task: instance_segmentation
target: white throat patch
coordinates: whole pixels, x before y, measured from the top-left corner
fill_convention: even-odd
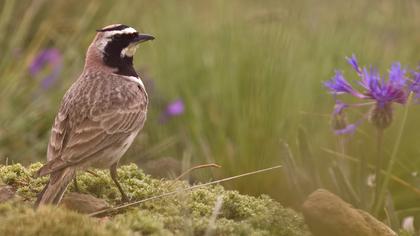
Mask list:
[[[126,79],[132,81],[138,84],[145,90],[145,87],[140,77],[128,76],[122,76]]]

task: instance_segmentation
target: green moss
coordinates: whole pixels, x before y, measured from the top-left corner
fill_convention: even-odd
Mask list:
[[[46,183],[48,178],[33,179],[32,177],[35,171],[41,166],[39,162],[26,168],[19,164],[4,166],[0,166],[0,181],[15,187],[20,198],[12,202],[0,205],[0,216],[4,216],[4,220],[0,221],[0,235],[6,235],[11,232],[17,227],[22,231],[18,232],[26,235],[53,234],[62,235],[106,235],[115,233],[122,234],[157,235],[203,235],[209,227],[209,220],[213,213],[216,200],[218,196],[222,196],[223,204],[213,226],[214,234],[219,235],[285,235],[289,236],[309,234],[301,216],[292,210],[283,207],[277,202],[266,196],[255,197],[242,195],[235,191],[228,191],[219,185],[206,187],[187,192],[181,192],[167,197],[149,201],[113,216],[105,223],[100,223],[98,219],[87,217],[66,209],[47,207],[35,212],[30,208],[36,196]],[[161,180],[154,179],[146,175],[136,165],[132,164],[121,167],[118,171],[120,181],[123,187],[133,200],[138,200],[183,188],[188,187],[187,183],[181,181]],[[105,199],[110,205],[118,205],[120,194],[110,178],[108,171],[94,170],[95,175],[88,173],[79,173],[77,179],[80,191]],[[69,191],[73,191],[73,185],[70,185]]]
[[[102,223],[97,219],[93,218],[70,211],[63,208],[55,207],[43,207],[35,211],[28,205],[23,205],[17,202],[13,202],[6,204],[0,204],[0,211],[1,220],[0,227],[0,235],[72,235],[77,236],[86,235],[128,235],[129,231],[124,229],[115,227],[107,223]]]
[[[159,214],[153,214],[149,211],[140,210],[131,211],[126,214],[116,216],[113,220],[113,224],[117,225],[123,228],[127,228],[133,233],[140,233],[140,235],[173,235],[169,230],[165,229],[164,221],[163,217]]]

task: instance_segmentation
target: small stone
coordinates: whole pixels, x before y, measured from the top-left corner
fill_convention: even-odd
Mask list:
[[[16,192],[14,188],[10,186],[6,185],[2,186],[0,186],[0,203],[6,202],[8,200],[12,199],[15,195]]]
[[[91,213],[109,208],[109,206],[105,200],[97,198],[91,195],[72,192],[70,192],[65,195],[62,200],[60,205],[61,205],[69,209],[76,211],[76,212],[88,214]]]
[[[396,236],[397,234],[391,230],[388,226],[376,219],[368,213],[360,209],[356,209],[351,205],[332,193],[324,189],[319,189],[308,196],[302,207],[305,220],[313,234],[316,236],[335,235],[346,236]]]

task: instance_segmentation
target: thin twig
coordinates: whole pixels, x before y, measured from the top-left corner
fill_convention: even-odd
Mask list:
[[[180,175],[176,178],[175,179],[175,180],[179,180],[183,177],[188,174],[192,171],[197,169],[211,167],[218,168],[222,167],[221,166],[215,163],[212,163],[208,164],[203,164],[192,167],[187,170]]]
[[[283,167],[280,165],[276,165],[278,166],[275,166],[263,169],[234,176],[218,180],[213,181],[206,183],[192,186],[184,189],[180,189],[166,193],[141,200],[130,203],[125,204],[112,208],[110,208],[92,213],[87,216],[96,216],[101,215],[105,213],[108,213],[123,209],[128,207],[138,205],[145,202],[161,198],[185,191],[189,191],[207,186],[224,182],[252,175],[269,171]]]

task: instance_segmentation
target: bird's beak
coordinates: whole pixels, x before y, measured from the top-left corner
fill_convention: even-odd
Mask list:
[[[145,34],[138,34],[132,41],[132,43],[137,44],[147,41],[155,39],[155,37],[151,35]]]

